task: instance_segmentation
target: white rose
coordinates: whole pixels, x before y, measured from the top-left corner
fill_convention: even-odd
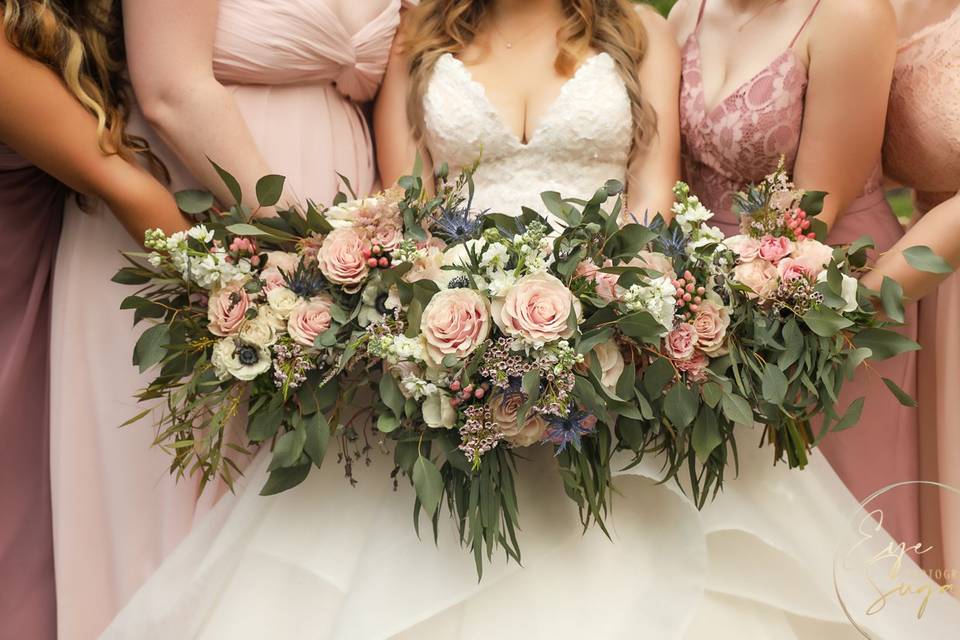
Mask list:
[[[456,409],[450,405],[450,398],[446,393],[438,392],[428,396],[423,400],[422,409],[422,413],[424,420],[428,427],[435,428],[452,428],[456,421]]]
[[[607,341],[594,347],[591,355],[596,357],[601,371],[601,383],[610,393],[615,393],[616,386],[625,368],[625,361],[618,345],[612,341]]]
[[[259,347],[266,347],[271,346],[277,342],[277,331],[271,315],[263,315],[265,310],[268,314],[274,314],[269,308],[262,308],[255,318],[246,321],[239,332],[239,336],[241,340]]]
[[[855,278],[851,277],[845,274],[841,274],[841,296],[846,304],[839,311],[843,313],[847,313],[857,311],[859,307],[857,296],[859,281]],[[816,279],[820,282],[825,282],[827,279],[827,271],[822,271]]]
[[[299,302],[298,296],[292,291],[285,287],[278,287],[267,292],[267,301],[270,307],[280,318],[287,319]]]

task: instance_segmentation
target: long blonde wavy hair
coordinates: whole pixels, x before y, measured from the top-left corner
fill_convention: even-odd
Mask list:
[[[559,50],[554,66],[559,74],[568,77],[573,74],[586,52],[591,49],[606,53],[612,57],[626,87],[632,106],[635,146],[644,146],[656,131],[656,114],[644,98],[638,72],[647,50],[648,36],[633,4],[628,0],[561,0],[566,21],[556,34]],[[494,0],[421,0],[419,6],[411,11],[403,36],[403,49],[409,64],[410,88],[407,98],[407,115],[416,139],[422,142],[425,128],[423,101],[429,79],[437,60],[445,53],[457,54],[462,52],[477,36]]]
[[[145,140],[128,132],[126,126],[130,110],[128,84],[123,73],[125,57],[120,3],[115,0],[2,0],[2,24],[6,39],[25,55],[45,64],[59,74],[67,88],[98,121],[98,143],[102,153],[119,155],[130,162],[140,156],[146,159],[154,173],[167,177],[163,166],[153,154]]]

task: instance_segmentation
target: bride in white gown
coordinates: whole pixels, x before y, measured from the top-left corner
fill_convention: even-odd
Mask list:
[[[565,495],[548,447],[537,448],[518,473],[523,567],[496,557],[478,582],[472,557],[459,547],[454,523],[442,516],[438,542],[417,539],[411,520],[412,490],[404,479],[396,491],[391,483],[392,455],[375,452],[371,466],[353,470],[360,484],[351,489],[333,458],[295,489],[272,498],[259,497],[270,456],[259,456],[236,494],[223,499],[134,598],[102,637],[110,639],[248,639],[423,640],[620,638],[750,640],[954,637],[960,617],[953,599],[932,590],[922,619],[915,615],[924,597],[909,590],[884,599],[877,614],[864,615],[882,592],[905,583],[916,589],[932,586],[908,558],[891,586],[888,562],[859,563],[889,542],[882,531],[859,537],[858,505],[818,453],[803,473],[772,465],[769,450],[755,448],[760,432],[743,427],[739,477],[729,479],[722,495],[700,512],[674,483],[659,484],[660,464],[654,457],[616,477],[610,541],[597,528],[582,534],[576,507]],[[558,50],[553,28],[571,6],[591,11],[598,34],[626,3],[618,0],[440,0],[421,4],[420,13],[488,9],[483,29],[468,49],[426,51],[429,70],[408,75],[408,59],[397,51],[378,103],[377,126],[385,181],[394,180],[413,158],[415,137],[407,133],[406,96],[413,95],[412,122],[422,116],[425,155],[456,168],[473,162],[482,149],[484,162],[476,176],[477,206],[508,212],[539,202],[538,192],[553,189],[571,196],[587,196],[610,177],[628,181],[632,211],[665,209],[678,166],[676,98],[680,62],[671,36],[653,12],[642,11],[633,27],[648,34],[647,53],[639,67],[639,86],[624,81],[624,50],[611,46],[609,30],[599,34],[574,61],[575,74],[549,73]],[[834,569],[838,548],[863,537],[868,540]],[[648,128],[638,145],[632,142],[638,121]],[[642,86],[645,109],[633,101]],[[849,622],[844,606],[862,629]],[[513,61],[512,73],[498,72]]]

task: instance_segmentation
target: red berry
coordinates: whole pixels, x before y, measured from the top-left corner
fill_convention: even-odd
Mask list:
[[[682,297],[684,301],[689,302],[692,300],[692,297],[690,293],[684,293]]]
[[[698,305],[694,304],[691,304],[689,308],[690,308],[691,311],[696,312],[698,309]]]
[[[801,229],[805,230],[809,228],[811,224],[809,220],[804,220],[800,226]]]
[[[478,399],[482,399],[483,398],[485,394],[485,390],[481,387],[481,388],[476,389],[474,393],[474,397]]]
[[[460,404],[460,400],[457,398],[451,398],[450,401],[451,406],[456,407]]]
[[[382,252],[382,248],[378,245],[373,245],[371,252],[374,256],[379,256]]]
[[[378,264],[378,260],[372,257],[367,260],[368,267],[372,268],[376,268]]]
[[[816,234],[812,232],[807,234],[807,238],[811,239],[815,239],[816,238]]]
[[[691,293],[695,290],[695,286],[693,283],[689,283],[685,288],[686,291]]]
[[[704,287],[703,288],[702,286],[697,288],[697,293],[702,296],[705,292],[706,291]]]
[[[694,279],[693,275],[689,271],[685,271],[684,274],[684,278],[689,281],[693,281]]]
[[[693,298],[693,302],[697,304],[699,304],[702,302],[702,298],[699,296],[697,296]]]
[[[461,386],[461,384],[459,380],[454,380],[450,385],[449,387],[451,391],[456,392],[460,390]]]
[[[378,261],[379,266],[382,268],[387,268],[390,264],[388,258],[384,257],[380,257]]]

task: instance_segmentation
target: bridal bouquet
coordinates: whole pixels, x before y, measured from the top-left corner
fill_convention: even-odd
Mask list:
[[[244,206],[237,181],[217,167],[238,203],[225,212],[214,208],[211,195],[194,191],[178,193],[180,207],[203,221],[187,231],[167,236],[158,230],[146,232],[145,245],[150,252],[117,273],[113,281],[142,287],[123,301],[122,308],[135,310],[135,321],[159,320],[141,335],[132,358],[142,371],[159,366],[156,377],[139,396],[141,401],[162,400],[156,443],[172,454],[171,471],[179,475],[200,473],[203,484],[219,475],[229,484],[240,469],[230,453],[249,455],[248,444],[274,441],[271,475],[262,493],[276,493],[302,482],[313,465],[320,466],[333,432],[329,424],[349,424],[357,418],[350,402],[363,380],[363,373],[354,371],[352,342],[377,304],[363,294],[380,273],[391,268],[403,241],[403,216],[413,204],[402,189],[389,190],[372,197],[347,201],[344,195],[322,213],[312,202],[305,210],[280,211],[277,217],[258,219]],[[283,190],[283,177],[269,175],[257,184],[258,206],[275,206]],[[227,427],[233,418],[246,415],[246,432],[232,437]],[[132,423],[156,411],[149,408],[128,422]]]
[[[882,320],[870,302],[872,294],[855,278],[864,270],[872,243],[866,237],[850,246],[832,248],[815,239],[824,193],[805,193],[794,188],[782,169],[736,198],[742,219],[742,234],[725,239],[719,230],[706,224],[712,216],[682,182],[676,189],[678,200],[669,225],[658,218],[651,226],[660,232],[650,246],[677,291],[677,306],[670,330],[661,344],[649,348],[638,363],[640,387],[653,409],[654,419],[637,422],[625,419],[618,427],[621,447],[632,449],[638,461],[649,452],[665,455],[668,478],[688,468],[690,489],[698,506],[721,489],[727,464],[736,461],[737,440],[734,425],[758,423],[764,427],[764,438],[774,449],[774,461],[785,459],[791,468],[806,466],[808,450],[830,430],[840,431],[858,423],[864,399],[859,397],[839,416],[836,405],[843,384],[867,358],[882,359],[920,347],[891,329],[904,319],[902,291],[892,280],[885,281],[881,297],[888,320]],[[891,380],[883,381],[904,405],[915,402]],[[823,422],[816,436],[811,425],[818,418]]]

